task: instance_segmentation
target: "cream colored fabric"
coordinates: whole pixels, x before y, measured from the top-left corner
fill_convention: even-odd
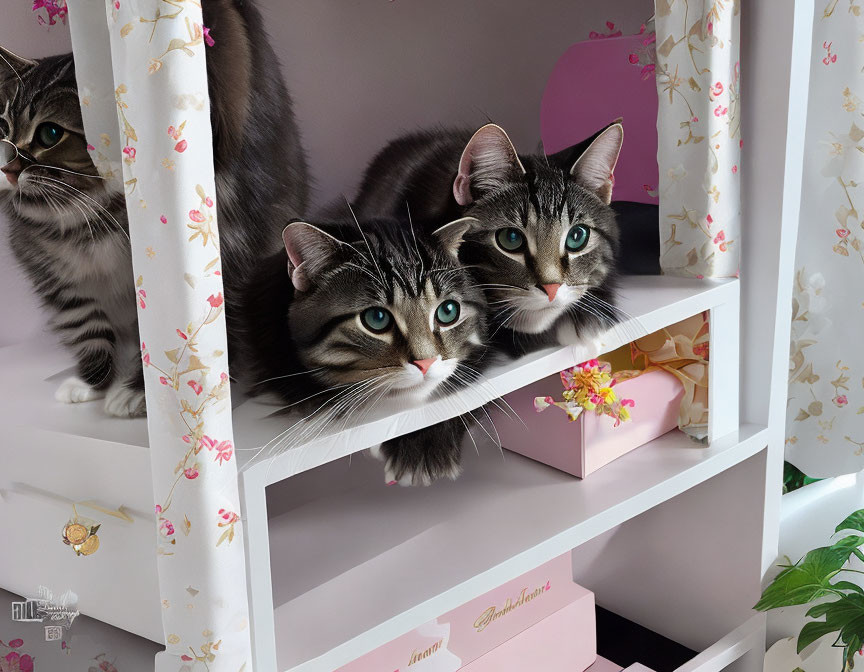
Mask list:
[[[864,470],[864,351],[860,345],[864,327],[864,232],[862,228],[864,193],[864,76],[861,37],[864,32],[864,17],[859,3],[823,0],[816,5],[813,38],[803,182],[793,298],[793,310],[786,440],[788,459],[810,477],[827,477]]]
[[[739,268],[740,223],[739,172],[741,146],[739,88],[739,4],[737,0],[706,2],[695,0],[656,0],[656,79],[658,90],[658,143],[661,256],[661,267],[665,274],[702,278],[737,276]]]
[[[631,345],[633,362],[638,362],[642,356],[644,367],[655,366],[671,373],[683,384],[685,392],[679,410],[679,428],[696,440],[706,440],[708,433],[708,402],[709,340],[710,332],[707,313],[703,313],[637,340]]]
[[[97,168],[123,183],[129,219],[136,289],[147,394],[148,422],[157,525],[154,535],[158,560],[161,604],[168,651],[157,656],[157,671],[252,671],[243,540],[233,440],[225,325],[205,56],[206,32],[199,3],[182,0],[69,0],[70,17],[86,132]]]

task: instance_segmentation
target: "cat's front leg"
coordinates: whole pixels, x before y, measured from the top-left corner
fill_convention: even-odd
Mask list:
[[[466,421],[458,417],[396,438],[384,443],[372,453],[385,462],[385,481],[389,484],[397,483],[403,486],[426,486],[441,478],[456,479],[462,471],[460,465],[463,440],[467,431]]]
[[[63,308],[55,318],[52,326],[59,335],[62,342],[73,351],[77,362],[77,376],[65,380],[60,386],[55,394],[56,399],[65,403],[79,403],[103,398],[115,377],[114,362],[114,354],[116,335],[107,316],[92,300],[73,297],[64,301]]]
[[[122,343],[118,350],[118,359],[121,366],[116,380],[108,390],[105,398],[104,409],[107,414],[116,417],[138,417],[146,415],[145,393],[143,369],[136,341],[131,341]]]

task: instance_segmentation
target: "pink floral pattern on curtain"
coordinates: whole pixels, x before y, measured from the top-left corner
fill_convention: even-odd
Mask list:
[[[214,43],[203,24],[201,6],[193,1],[133,0],[70,0],[70,19],[86,132],[96,166],[125,192],[131,238],[141,340],[141,356],[144,367],[156,519],[155,537],[161,602],[167,651],[157,656],[157,671],[252,672],[244,548],[231,412],[224,307],[204,44]]]
[[[864,17],[861,3],[832,0],[823,0],[817,7],[814,25],[810,85],[802,195],[794,290],[786,442],[787,459],[809,476],[826,477],[864,470],[864,351],[856,344],[864,330],[864,307],[861,290],[864,267],[864,192],[864,79],[861,38],[864,33]]]
[[[656,0],[656,79],[658,90],[658,162],[662,168],[659,175],[661,264],[664,274],[701,278],[738,276],[739,266],[740,224],[739,169],[741,146],[739,88],[739,0]]]

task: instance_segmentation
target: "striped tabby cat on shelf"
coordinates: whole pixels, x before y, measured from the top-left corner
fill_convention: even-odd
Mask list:
[[[416,405],[454,391],[479,379],[481,363],[486,353],[486,306],[484,294],[458,260],[458,247],[471,222],[463,219],[438,228],[434,235],[414,230],[409,221],[383,219],[322,224],[292,223],[284,231],[285,250],[262,262],[239,301],[241,327],[234,347],[243,381],[252,394],[271,393],[288,411],[299,410],[303,417],[264,447],[268,456],[291,450],[349,422],[363,420],[385,399],[398,399],[400,407]],[[458,417],[444,423],[386,441],[375,452],[386,461],[385,480],[406,485],[425,485],[441,477],[457,478],[466,425]]]
[[[104,398],[105,412],[117,416],[141,415],[145,410],[135,296],[124,194],[100,177],[87,151],[71,53],[32,61],[0,48],[0,138],[8,156],[0,161],[0,205],[9,219],[10,246],[50,316],[49,324],[77,359],[77,376],[64,381],[56,393],[57,400],[72,403]],[[286,213],[295,217],[305,211],[308,190],[306,164],[289,96],[264,31],[263,20],[253,3],[236,0],[208,0],[203,6],[204,20],[216,42],[207,55],[219,225],[230,329],[231,297],[261,253],[273,253],[280,245],[279,232]]]
[[[404,211],[407,203],[415,219],[431,223],[469,215],[474,221],[460,250],[460,258],[475,273],[486,292],[491,311],[490,326],[498,349],[514,356],[560,343],[568,344],[609,328],[620,320],[615,291],[618,262],[619,232],[611,202],[614,170],[623,141],[623,126],[616,121],[585,142],[552,155],[519,155],[504,130],[491,123],[474,132],[437,130],[412,134],[393,141],[376,156],[367,169],[354,206],[360,216],[385,216]]]

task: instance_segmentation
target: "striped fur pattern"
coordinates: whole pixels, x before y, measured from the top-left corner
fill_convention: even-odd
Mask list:
[[[585,338],[618,322],[615,293],[618,262],[619,234],[614,212],[610,206],[613,171],[623,139],[622,125],[615,123],[581,144],[553,156],[518,154],[504,131],[491,123],[476,132],[438,130],[413,134],[393,141],[370,163],[356,200],[357,211],[364,216],[397,212],[408,203],[415,218],[433,222],[443,217],[471,216],[475,221],[459,253],[464,263],[472,268],[486,290],[491,312],[491,329],[498,348],[514,356],[558,343]]]
[[[337,425],[366,416],[383,398],[396,397],[411,405],[443,395],[477,379],[486,350],[486,305],[483,293],[457,260],[458,246],[468,222],[454,222],[435,237],[412,231],[411,223],[394,220],[322,224],[292,223],[284,233],[286,250],[266,260],[242,297],[244,337],[241,370],[252,393],[272,393],[291,410],[299,409],[306,417],[268,445],[272,452],[288,449]],[[378,452],[386,461],[386,479],[407,484],[427,484],[441,477],[458,476],[462,440],[465,429],[458,417],[448,425],[448,433],[425,430],[384,443]],[[368,311],[381,309],[390,315],[380,330],[365,320]]]
[[[5,167],[0,179],[0,206],[8,217],[10,246],[49,314],[48,323],[77,359],[77,376],[64,382],[57,392],[57,399],[70,403],[105,398],[105,410],[111,415],[128,416],[144,414],[143,377],[139,355],[135,293],[124,194],[110,189],[98,175],[86,147],[71,54],[31,61],[0,49],[0,137],[12,140],[24,155]],[[216,187],[226,295],[229,299],[260,255],[278,250],[280,223],[305,211],[308,190],[306,166],[289,96],[275,66],[275,55],[264,36],[262,19],[252,3],[232,0],[210,0],[204,4],[204,19],[217,43],[207,54],[216,173]]]

